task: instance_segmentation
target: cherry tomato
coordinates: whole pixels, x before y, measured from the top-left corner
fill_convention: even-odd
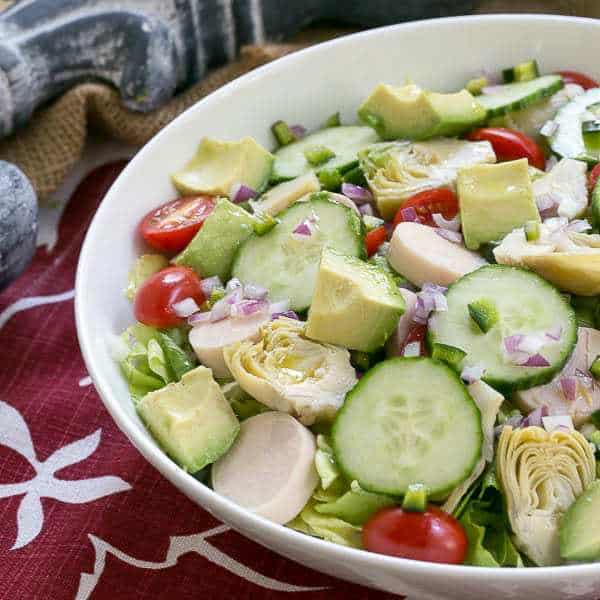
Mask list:
[[[466,557],[468,542],[463,528],[455,518],[433,505],[428,505],[426,512],[410,512],[398,507],[384,509],[375,514],[363,527],[363,545],[368,551],[416,560],[452,564],[461,564]]]
[[[403,356],[406,348],[410,343],[418,342],[420,346],[419,356],[427,356],[427,352],[425,344],[425,340],[427,332],[427,325],[423,324],[415,324],[410,330],[400,348],[399,356]]]
[[[597,182],[600,177],[600,163],[599,163],[594,166],[589,176],[589,187],[592,191],[595,187]]]
[[[592,88],[599,87],[599,84],[595,80],[580,72],[567,70],[559,71],[558,70],[558,74],[561,75],[565,84],[571,83],[580,85],[582,87],[586,90]]]
[[[159,328],[166,328],[176,326],[182,323],[183,319],[177,316],[171,306],[187,298],[193,298],[199,306],[205,299],[200,286],[201,280],[191,268],[185,267],[173,266],[165,268],[151,276],[139,287],[134,300],[134,313],[137,320],[147,325]]]
[[[149,212],[142,220],[139,225],[139,230],[144,240],[152,247],[164,252],[177,252],[181,250],[187,245],[202,226],[205,220],[214,208],[216,202],[212,196],[187,196],[169,202]]]
[[[385,242],[387,238],[387,234],[385,228],[382,226],[374,229],[368,232],[365,237],[365,244],[367,253],[370,258],[374,254],[375,254],[380,245]]]
[[[531,138],[516,130],[507,128],[495,127],[475,129],[467,134],[466,139],[473,141],[488,141],[490,142],[499,161],[508,161],[523,158],[527,158],[531,165],[541,170],[545,170],[545,157],[543,152],[536,142]]]
[[[432,218],[433,214],[438,213],[448,220],[454,218],[457,214],[459,209],[458,200],[453,191],[447,188],[439,188],[420,192],[412,196],[405,201],[397,212],[394,219],[394,226],[404,221],[402,214],[403,209],[414,208],[417,214],[417,219],[420,223],[431,226],[437,226]]]

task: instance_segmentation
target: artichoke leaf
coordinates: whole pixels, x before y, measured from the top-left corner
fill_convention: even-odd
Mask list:
[[[230,344],[223,351],[226,364],[241,388],[261,403],[273,409],[291,414],[306,425],[311,425],[317,421],[330,421],[342,403],[346,394],[355,384],[357,380],[355,371],[351,365],[349,352],[344,348],[312,341],[304,337],[306,323],[286,318],[280,318],[264,324],[260,329],[258,341],[246,341]]]
[[[538,427],[528,427],[520,429],[504,426],[499,440],[496,459],[497,475],[505,497],[509,521],[512,529],[516,546],[538,566],[548,566],[560,564],[559,537],[559,523],[561,516],[596,477],[594,454],[589,443],[579,432],[555,430],[551,434]]]

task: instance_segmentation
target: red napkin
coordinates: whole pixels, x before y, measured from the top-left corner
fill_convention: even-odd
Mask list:
[[[312,598],[329,600],[353,598],[385,600],[398,597],[354,586],[310,570],[277,555],[228,528],[184,496],[147,463],[114,424],[90,382],[77,344],[72,301],[77,256],[93,213],[125,163],[110,164],[93,171],[76,190],[61,223],[58,243],[51,253],[40,249],[27,271],[0,295],[0,574],[0,599],[25,600],[169,598],[186,599]]]

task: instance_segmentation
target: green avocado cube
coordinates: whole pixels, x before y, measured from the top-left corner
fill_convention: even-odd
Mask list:
[[[464,168],[458,171],[457,188],[463,234],[466,247],[475,251],[483,244],[499,240],[516,228],[522,227],[528,221],[541,221],[535,201],[526,158],[513,161],[494,164],[483,164]]]
[[[450,136],[457,135],[482,122],[486,116],[486,111],[468,90],[464,89],[459,92],[446,94],[427,91],[412,83],[399,87],[383,84],[378,84],[371,94],[359,108],[358,115],[366,123],[372,126],[383,139],[405,139],[420,140],[438,136]]]
[[[324,248],[322,255],[316,282],[316,286],[308,316],[306,331],[307,337],[322,342],[329,343],[364,352],[371,352],[381,347],[396,327],[405,307],[404,300],[391,276],[379,267],[356,258],[338,253],[330,249]]]
[[[261,223],[257,218],[242,208],[225,199],[220,199],[211,213],[205,221],[202,227],[188,245],[173,261],[177,265],[189,266],[193,269],[202,277],[218,276],[223,281],[228,279],[235,254],[240,245],[260,227]]]
[[[171,458],[185,470],[193,474],[215,461],[228,451],[239,431],[239,423],[229,403],[226,399],[220,387],[213,378],[211,370],[202,365],[183,375],[179,382],[170,384],[156,391],[147,393],[137,406],[138,414],[155,439]]]
[[[271,173],[274,157],[251,137],[246,137],[236,142],[228,142],[206,137],[201,140],[196,153],[183,169],[172,175],[172,180],[176,188],[183,194],[204,194],[229,196],[233,184],[243,184],[257,191],[261,191],[267,183]]]

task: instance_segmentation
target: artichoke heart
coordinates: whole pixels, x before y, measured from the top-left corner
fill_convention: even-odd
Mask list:
[[[539,566],[548,566],[560,564],[559,537],[559,522],[561,517],[576,499],[595,478],[595,458],[590,445],[579,432],[555,430],[551,433],[535,426],[517,429],[507,426],[502,430],[497,449],[497,474],[505,497],[508,515],[517,547]]]
[[[350,355],[346,349],[331,345],[312,341],[304,337],[306,323],[286,318],[279,318],[261,326],[258,342],[246,341],[233,344],[224,348],[224,357],[230,371],[241,387],[258,401],[273,409],[291,414],[306,426],[318,421],[330,421],[343,402],[345,395],[357,382],[356,374],[350,363]]]
[[[442,187],[454,188],[458,169],[477,164],[496,162],[495,154],[489,142],[473,142],[448,138],[440,138],[421,142],[403,141],[373,144],[359,153],[360,165],[374,194],[380,214],[387,219],[392,218],[397,210],[407,198],[421,191]]]

